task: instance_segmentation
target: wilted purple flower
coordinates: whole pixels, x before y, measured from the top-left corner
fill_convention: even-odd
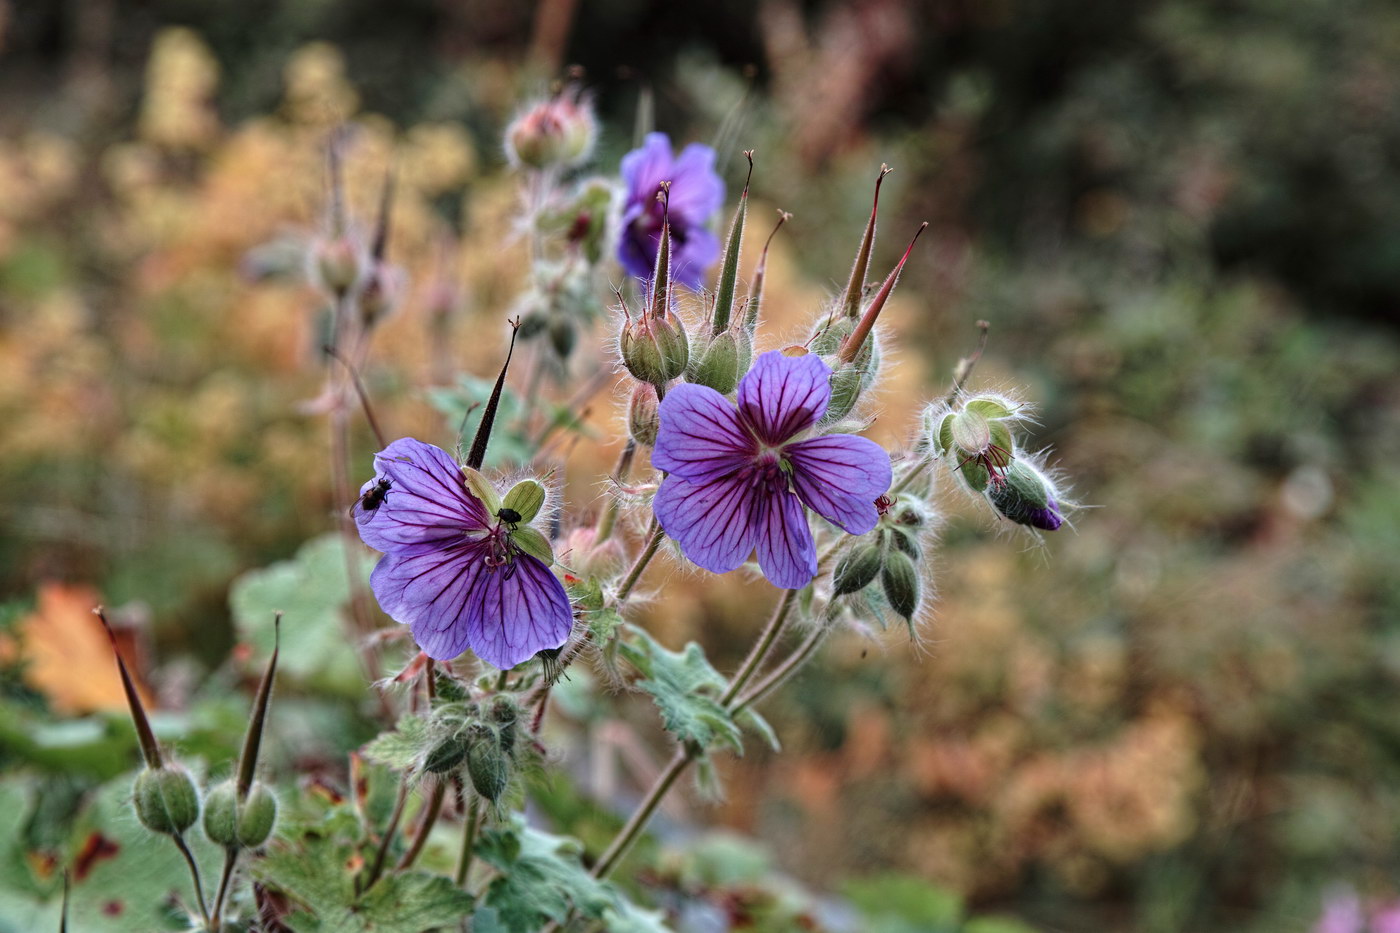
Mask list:
[[[501,669],[513,667],[542,650],[561,647],[572,628],[572,609],[562,584],[543,561],[525,552],[517,538],[528,530],[501,517],[520,518],[504,508],[493,516],[485,503],[469,490],[463,469],[442,449],[411,438],[400,438],[375,456],[377,476],[365,484],[355,518],[364,543],[385,553],[371,575],[371,586],[383,610],[398,622],[410,625],[415,642],[432,658],[448,660],[471,648],[481,659]]]
[[[670,181],[669,216],[672,249],[671,268],[672,278],[694,290],[700,288],[706,271],[719,255],[719,240],[704,225],[723,203],[726,186],[714,170],[715,150],[700,143],[689,144],[675,157],[669,137],[663,133],[649,133],[641,148],[629,152],[621,161],[621,171],[627,190],[617,257],[628,273],[646,280],[653,274],[666,207],[656,198],[662,182]]]
[[[869,532],[879,519],[874,501],[888,489],[893,475],[888,454],[871,440],[853,435],[831,434],[799,440],[824,414],[831,396],[829,367],[815,354],[793,357],[773,350],[760,356],[738,387],[737,410],[717,390],[687,383],[670,390],[660,405],[660,428],[652,457],[653,465],[668,473],[654,499],[654,512],[663,529],[679,542],[684,554],[699,566],[720,574],[738,568],[755,549],[762,572],[776,586],[793,589],[807,585],[818,570],[814,543],[803,505],[854,535]]]

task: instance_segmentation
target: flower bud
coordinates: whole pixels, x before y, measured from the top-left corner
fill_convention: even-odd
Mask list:
[[[862,537],[845,554],[835,570],[833,581],[833,591],[836,596],[846,595],[863,589],[872,582],[880,571],[883,561],[881,548],[875,541]]]
[[[597,542],[597,530],[591,527],[573,529],[566,535],[562,548],[568,554],[567,562],[576,573],[584,577],[609,578],[621,572],[626,566],[626,556],[621,543],[616,537],[609,537],[601,543]]]
[[[260,848],[271,836],[276,820],[278,807],[276,798],[272,791],[260,782],[255,782],[251,787],[247,796],[238,806],[237,839],[242,846],[252,849]]]
[[[172,835],[181,834],[196,822],[199,816],[200,808],[199,794],[191,777],[184,769],[174,765],[166,764],[159,768],[143,770],[136,779],[133,791],[134,804],[140,822],[152,831]]]
[[[628,428],[630,437],[639,445],[649,447],[654,446],[659,430],[659,403],[655,387],[647,382],[639,381],[634,388],[629,402],[628,415]]]
[[[205,835],[212,842],[226,849],[237,848],[239,844],[238,833],[238,800],[234,782],[230,780],[217,785],[209,791],[205,803],[203,819],[203,827]]]
[[[517,117],[507,129],[505,139],[507,154],[512,163],[538,169],[569,166],[582,161],[590,151],[596,135],[596,126],[590,102],[574,88],[569,88],[554,98],[534,104]]]
[[[497,801],[505,791],[509,778],[509,761],[502,750],[498,733],[489,726],[478,724],[471,731],[467,756],[468,773],[474,789],[482,797],[491,802]]]
[[[733,332],[725,331],[715,336],[692,367],[688,378],[691,382],[709,387],[727,395],[735,390],[740,376],[738,342]]]
[[[354,288],[360,279],[364,264],[363,249],[349,234],[327,239],[319,238],[313,244],[311,255],[311,274],[314,281],[324,292],[335,297],[343,296]]]
[[[424,762],[424,770],[436,774],[448,774],[459,768],[467,756],[468,744],[464,735],[459,731],[454,731],[438,743],[429,753]]]
[[[983,492],[991,485],[1000,485],[1006,468],[1011,463],[1013,444],[1009,423],[1015,413],[995,402],[992,406],[975,404],[980,400],[973,400],[959,410],[950,412],[942,418],[932,440],[935,448],[941,455],[949,457],[969,487],[976,492]]]
[[[577,331],[571,320],[563,314],[556,314],[551,316],[548,326],[548,334],[551,346],[561,359],[567,359],[571,354],[577,342]]]
[[[403,269],[378,260],[372,266],[359,296],[361,324],[367,330],[373,327],[378,321],[392,313],[399,305],[407,286],[407,276]]]
[[[503,694],[494,697],[490,710],[490,718],[498,725],[500,749],[509,757],[514,757],[517,738],[517,726],[519,718],[519,708],[511,697]]]
[[[917,610],[920,599],[920,583],[917,566],[912,558],[901,550],[896,549],[887,552],[881,574],[881,583],[886,597],[893,611],[906,620],[912,620]]]
[[[1021,459],[1016,459],[1005,472],[1003,483],[993,485],[989,492],[989,498],[999,513],[1013,522],[1046,531],[1056,531],[1064,522],[1050,482],[1035,468]]]
[[[683,326],[677,318],[664,316],[655,317],[647,315],[634,322],[630,321],[625,325],[621,336],[620,347],[624,363],[630,374],[636,378],[660,388],[683,373],[689,360],[688,340]]]

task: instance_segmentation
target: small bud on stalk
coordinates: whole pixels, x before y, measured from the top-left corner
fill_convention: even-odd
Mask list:
[[[629,436],[639,445],[649,447],[655,444],[659,427],[659,402],[656,388],[649,382],[640,380],[634,388],[629,402],[628,415]]]
[[[496,729],[484,724],[478,724],[471,729],[468,740],[467,765],[469,777],[475,790],[480,796],[493,803],[500,799],[506,788],[509,780],[509,758],[502,749],[500,737]]]
[[[505,131],[506,154],[512,163],[539,170],[570,167],[583,161],[591,151],[596,135],[596,125],[591,102],[576,84],[570,84],[550,99],[537,102],[520,114]]]
[[[133,799],[138,817],[142,824],[152,831],[168,835],[178,835],[189,829],[199,817],[200,803],[198,792],[190,775],[182,767],[167,764],[155,769],[145,769],[138,775],[133,788]]]
[[[989,498],[999,513],[1013,522],[1046,531],[1055,531],[1064,523],[1053,486],[1047,478],[1025,460],[1019,458],[1014,460],[1005,472],[1004,482],[990,488]]]

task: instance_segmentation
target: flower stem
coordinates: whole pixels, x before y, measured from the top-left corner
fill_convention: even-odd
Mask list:
[[[732,708],[734,715],[759,702],[780,686],[799,668],[805,663],[824,640],[827,633],[827,628],[818,628],[811,632],[797,648],[767,674],[738,700]]]
[[[210,925],[210,918],[203,891],[202,882],[197,864],[182,835],[177,833],[171,837],[183,856],[189,868],[193,880],[193,884],[200,914],[206,926]]]
[[[375,884],[382,874],[388,851],[396,834],[404,811],[409,789],[408,778],[406,774],[400,783],[393,810],[363,887],[360,893],[367,891]]]
[[[230,847],[225,852],[225,859],[218,889],[209,926],[212,933],[221,933],[222,925],[222,912],[240,851],[239,849]]]
[[[665,534],[658,521],[653,517],[647,542],[619,589],[616,599],[618,603],[625,601],[635,587],[645,569],[658,550]]]
[[[431,831],[440,815],[445,796],[446,782],[438,781],[430,795],[425,812],[409,848],[395,866],[398,871],[406,870],[412,866],[425,846]]]
[[[480,797],[473,796],[464,830],[462,847],[454,882],[460,887],[465,887],[466,882],[473,858],[473,847],[480,817]]]
[[[609,497],[601,515],[595,532],[594,545],[599,545],[611,537],[619,510],[619,504],[616,497]],[[636,451],[636,442],[629,436],[613,474],[614,482],[621,484],[625,480]]]
[[[721,705],[728,706],[739,694],[771,650],[784,627],[798,591],[788,589],[776,607],[767,625],[745,659],[720,701]]]
[[[596,878],[605,878],[643,832],[650,818],[668,791],[696,756],[696,751],[692,745],[677,751],[666,768],[657,778],[639,806],[593,867],[591,873]]]

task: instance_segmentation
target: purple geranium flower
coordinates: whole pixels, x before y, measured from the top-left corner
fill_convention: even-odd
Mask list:
[[[686,556],[699,566],[720,574],[738,568],[755,549],[762,572],[776,586],[793,589],[805,586],[817,573],[814,541],[803,508],[804,504],[851,534],[864,534],[875,527],[878,516],[875,501],[890,485],[892,473],[889,455],[873,441],[849,434],[831,434],[799,440],[823,415],[830,401],[829,368],[817,355],[791,356],[775,350],[761,355],[737,387],[738,410],[713,388],[684,383],[668,392],[660,407],[660,426],[651,462],[667,474],[654,499],[654,512],[664,531],[677,540]]]
[[[656,197],[662,182],[670,181],[669,215],[672,250],[671,269],[673,279],[693,289],[700,289],[706,271],[719,255],[719,240],[704,225],[723,203],[725,184],[714,171],[715,151],[709,146],[692,142],[675,157],[669,138],[665,133],[649,133],[641,148],[628,152],[620,164],[627,191],[617,257],[627,272],[641,279],[649,279],[654,271],[665,209]]]
[[[363,541],[384,554],[371,576],[371,586],[381,607],[395,620],[409,625],[416,643],[433,659],[453,659],[470,647],[482,660],[504,670],[513,667],[540,651],[560,647],[568,637],[574,618],[564,587],[543,560],[524,552],[515,538],[523,529],[500,517],[520,518],[503,509],[493,516],[485,503],[469,490],[463,468],[443,450],[411,438],[401,438],[375,456],[376,477],[365,484],[355,518]]]

